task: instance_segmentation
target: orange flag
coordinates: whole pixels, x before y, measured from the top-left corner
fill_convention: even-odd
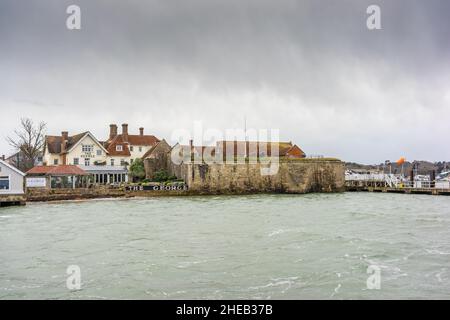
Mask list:
[[[401,165],[406,162],[404,161],[407,160],[403,157],[400,158],[400,159],[395,162],[399,165]]]

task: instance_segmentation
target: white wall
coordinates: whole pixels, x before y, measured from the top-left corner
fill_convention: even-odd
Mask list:
[[[9,178],[9,190],[0,190],[0,195],[5,194],[24,194],[24,177],[20,174],[14,170],[11,169],[2,162],[0,160],[0,177],[8,176]]]

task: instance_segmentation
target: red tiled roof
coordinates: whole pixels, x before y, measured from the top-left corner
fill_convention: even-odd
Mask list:
[[[294,145],[290,142],[280,142],[246,141],[219,141],[216,145],[221,145],[223,154],[225,155],[229,153],[227,149],[231,146],[232,154],[244,156],[247,148],[251,156],[259,155],[260,153],[264,153],[268,156],[271,156],[273,150],[278,149],[278,156],[285,156],[300,157],[304,156],[304,152],[296,145]]]
[[[116,136],[111,140],[104,143],[104,145],[108,152],[109,156],[130,156],[131,154],[129,149],[129,145],[136,146],[155,146],[161,140],[152,135],[128,135],[128,139],[127,142],[124,142],[122,134]],[[117,145],[122,145],[122,151],[117,151],[116,148]]]
[[[77,166],[73,165],[60,165],[58,166],[37,166],[29,170],[26,174],[29,175],[83,175],[87,175],[86,171],[83,170]]]

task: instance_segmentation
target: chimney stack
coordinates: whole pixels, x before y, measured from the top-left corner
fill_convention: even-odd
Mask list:
[[[1,158],[1,160],[5,161],[5,155],[2,155]]]
[[[128,142],[128,124],[122,124],[122,134],[123,142]]]
[[[140,135],[141,136],[145,135],[144,134],[144,129],[142,126],[140,129],[139,127]]]
[[[61,164],[66,165],[67,163],[67,157],[66,153],[67,151],[68,133],[67,131],[63,131],[61,134],[61,147],[62,161],[63,163]]]
[[[61,134],[61,153],[63,153],[67,151],[66,149],[67,147],[68,136],[68,132],[67,131],[63,131]]]
[[[115,124],[110,124],[110,134],[109,139],[111,140],[117,136],[117,125]]]

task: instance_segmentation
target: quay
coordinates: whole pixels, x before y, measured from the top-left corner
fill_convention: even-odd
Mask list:
[[[415,194],[441,195],[445,195],[450,196],[450,189],[430,188],[412,188],[402,187],[404,188],[399,187],[373,186],[356,186],[346,185],[346,192],[373,192],[392,193]]]
[[[400,175],[387,174],[378,172],[353,172],[347,171],[345,175],[345,190],[348,192],[373,192],[392,193],[415,194],[442,195],[450,195],[450,182],[447,180],[432,179],[432,176],[426,177],[422,177],[414,176],[412,173],[409,179]]]

